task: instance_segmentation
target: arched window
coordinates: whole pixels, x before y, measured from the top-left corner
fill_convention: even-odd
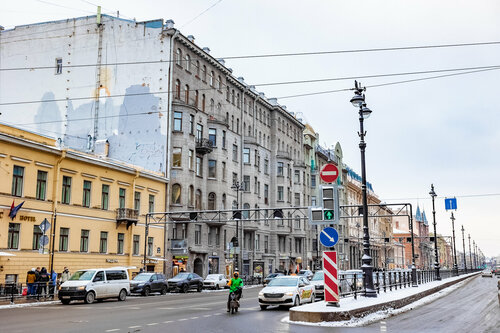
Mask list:
[[[249,219],[249,217],[250,213],[248,209],[250,209],[250,204],[246,203],[243,204],[243,209],[246,209],[242,211],[242,219]]]
[[[222,196],[222,203],[221,201],[222,206],[221,209],[224,210],[226,209],[226,195],[225,192]]]
[[[205,94],[202,94],[202,99],[201,104],[202,102],[201,109],[204,113],[205,111],[206,99]]]
[[[196,73],[196,77],[197,75],[199,79],[200,75],[200,63],[197,59],[196,63],[195,67],[196,67],[195,69]]]
[[[236,95],[236,104],[237,108],[240,108],[240,95],[238,92]]]
[[[226,88],[226,99],[229,103],[230,99],[230,89],[228,85]]]
[[[231,102],[234,106],[235,102],[235,93],[234,88],[231,92]]]
[[[176,63],[177,65],[182,66],[181,64],[182,60],[182,52],[180,48],[178,48],[176,54]]]
[[[177,79],[175,83],[175,98],[180,99],[181,88],[180,87],[181,83],[180,85],[180,80]]]
[[[216,208],[216,194],[214,192],[210,192],[208,196],[208,210],[215,210]]]
[[[231,115],[231,130],[234,131],[234,115]]]
[[[278,139],[278,146],[277,144],[278,150],[280,150],[280,145],[281,141],[282,140]]]
[[[239,134],[239,118],[237,118],[236,133]]]
[[[206,82],[207,78],[207,69],[205,65],[203,65],[202,68],[202,80]]]
[[[194,106],[197,107],[198,107],[199,99],[199,92],[197,89],[195,92],[195,97]]]
[[[211,99],[210,102],[210,112],[213,114],[215,110],[214,111],[215,107],[215,103],[213,99]]]
[[[261,134],[262,134],[259,130],[258,143],[261,144],[262,142],[262,138]]]
[[[191,67],[191,59],[189,55],[187,54],[186,53],[185,60],[185,67],[187,71],[190,71]]]
[[[188,205],[191,207],[195,206],[194,205],[194,186],[192,185],[189,186],[189,190]]]
[[[196,190],[195,203],[195,208],[198,210],[202,210],[202,193],[200,189]]]
[[[221,105],[219,102],[217,105],[217,113],[219,114],[221,110]]]
[[[214,87],[214,73],[212,70],[209,75],[209,85],[212,87]]]
[[[181,204],[181,185],[177,184],[173,184],[172,187],[171,200],[171,204]]]
[[[185,85],[184,90],[185,99],[185,103],[189,105],[189,86],[187,85]]]

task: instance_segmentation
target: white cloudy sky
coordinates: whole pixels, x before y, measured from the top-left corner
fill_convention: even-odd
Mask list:
[[[93,14],[98,3],[106,14],[120,11],[120,16],[139,20],[172,19],[184,35],[195,35],[198,46],[208,46],[215,57],[284,53],[365,49],[500,41],[500,2],[493,0],[464,1],[460,0],[414,1],[266,0],[238,1],[225,0],[141,1],[113,0],[1,0],[0,24],[7,28],[24,24]],[[500,221],[497,210],[500,206],[500,142],[498,94],[499,69],[484,72],[367,89],[366,100],[373,113],[366,123],[367,137],[367,175],[381,199],[388,202],[412,202],[423,207],[432,222],[432,208],[428,193],[433,182],[438,196],[436,204],[437,233],[451,235],[449,212],[444,211],[444,197],[457,196],[459,209],[455,214],[457,229],[462,225],[487,256],[500,254]],[[227,60],[226,64],[236,76],[243,76],[248,84],[257,84],[327,78],[357,77],[368,75],[487,66],[500,66],[500,44],[478,46],[378,52],[368,52],[272,58]],[[329,147],[339,141],[343,148],[346,163],[359,172],[360,166],[357,131],[359,126],[356,110],[348,103],[352,92],[345,91],[306,97],[279,99],[290,111],[299,112],[319,132],[322,145]],[[258,88],[269,97],[280,97],[306,93],[351,88],[353,79],[314,83],[263,86]],[[426,74],[363,79],[362,83],[367,86],[430,76]]]

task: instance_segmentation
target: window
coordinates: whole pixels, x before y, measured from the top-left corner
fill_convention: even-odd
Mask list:
[[[234,173],[233,171],[232,178],[232,183],[233,185],[237,183],[238,181],[238,177],[237,173]]]
[[[255,250],[260,251],[260,242],[261,244],[260,237],[261,235],[260,234],[256,234],[255,241]]]
[[[191,59],[189,55],[187,53],[185,56],[185,67],[186,71],[190,71],[191,63]]]
[[[212,98],[210,101],[210,112],[213,114],[215,111],[215,102]]]
[[[189,105],[189,85],[185,85],[184,89],[185,103]]]
[[[295,221],[295,228],[297,229],[301,229],[301,221],[299,216],[296,216]]]
[[[194,105],[197,109],[198,108],[199,102],[199,91],[197,90],[195,90],[195,94]]]
[[[234,161],[238,161],[238,146],[234,144],[233,145],[232,156],[232,160]]]
[[[134,210],[136,210],[140,215],[140,205],[141,193],[137,191],[134,194]]]
[[[90,207],[91,186],[91,181],[84,180],[83,187],[83,191],[82,206],[85,207]]]
[[[283,186],[278,186],[278,191],[277,196],[278,194],[277,200],[279,201],[283,201],[284,199]]]
[[[216,178],[216,160],[209,160],[208,163],[208,177],[211,178]]]
[[[101,203],[101,209],[106,210],[108,210],[109,204],[109,185],[102,184]]]
[[[295,184],[300,184],[300,170],[294,170],[294,180]]]
[[[139,235],[133,235],[133,255],[139,255],[140,237]]]
[[[71,190],[71,177],[65,176],[63,176],[62,190],[62,194],[61,203],[66,204],[70,204]]]
[[[316,175],[311,175],[311,187],[315,188],[316,186]]]
[[[181,204],[181,185],[177,184],[173,184],[172,186],[171,203],[174,204]]]
[[[150,193],[148,200],[148,212],[151,213],[155,211],[155,196],[151,194]]]
[[[295,252],[297,253],[301,253],[302,251],[302,240],[299,238],[295,238]]]
[[[194,189],[193,185],[191,185],[189,186],[188,201],[188,205],[191,207],[195,206],[194,205]]]
[[[195,171],[197,176],[203,177],[202,169],[203,170],[202,160],[203,161],[201,157],[197,156],[196,159],[196,169]]]
[[[195,201],[195,208],[198,210],[202,210],[202,194],[200,189],[196,190]]]
[[[220,244],[220,230],[219,228],[215,228],[215,235],[216,245],[219,246]]]
[[[214,73],[212,70],[209,75],[209,85],[212,87],[214,87]]]
[[[269,186],[268,184],[264,184],[264,198],[265,204],[268,204],[269,202]]]
[[[200,62],[197,60],[195,64],[196,77],[197,75],[199,79],[200,73]]]
[[[265,174],[269,174],[269,160],[266,158],[264,161],[264,172]]]
[[[189,170],[193,170],[194,165],[193,160],[194,152],[193,150],[189,150],[188,155],[188,164]]]
[[[190,125],[189,129],[189,133],[193,135],[194,135],[194,126],[195,116],[191,114],[189,116],[189,121],[190,121],[189,125]]]
[[[37,175],[36,200],[45,200],[46,198],[46,191],[47,177],[48,173],[44,171],[38,170]]]
[[[265,253],[269,253],[269,236],[265,235],[267,236],[264,236],[264,251]]]
[[[226,147],[226,131],[222,131],[222,148],[225,149]]]
[[[32,248],[33,250],[37,250],[41,248],[40,243],[40,238],[41,238],[43,234],[41,230],[38,225],[34,225],[33,230],[33,239]]]
[[[61,226],[60,230],[59,245],[59,251],[68,251],[68,244],[69,232],[69,228],[62,228]]]
[[[118,233],[117,242],[117,254],[123,254],[124,252],[124,233]]]
[[[174,131],[182,131],[182,112],[174,112]]]
[[[14,165],[13,172],[12,190],[11,195],[21,197],[22,195],[23,185],[24,171],[24,167]]]
[[[56,58],[56,70],[55,74],[57,75],[58,74],[62,74],[62,69],[63,65],[62,62],[62,58]]]
[[[213,192],[211,192],[208,196],[208,210],[215,210],[216,208],[216,194]]]
[[[209,141],[212,147],[216,147],[216,141],[217,133],[216,129],[212,128],[209,128]]]
[[[174,147],[173,150],[172,166],[175,167],[181,167],[182,155],[182,148]]]
[[[209,226],[208,229],[208,233],[207,237],[208,241],[208,245],[213,245],[213,228]]]
[[[244,148],[243,151],[243,162],[249,164],[250,162],[250,148]]]
[[[311,198],[311,206],[316,207],[317,205],[316,198],[317,197],[313,196]]]
[[[108,232],[105,232],[101,231],[100,234],[100,243],[99,252],[102,253],[107,253],[107,248]]]
[[[9,223],[8,236],[8,243],[7,245],[9,249],[18,249],[19,247],[19,239],[20,223]]]
[[[205,112],[206,101],[206,97],[205,94],[202,94],[201,110],[204,112]]]
[[[294,193],[295,202],[295,206],[300,206],[300,193]]]
[[[226,208],[226,195],[225,192],[222,196],[222,204],[221,202],[222,206],[222,209],[225,210]]]
[[[244,191],[246,192],[250,192],[250,176],[248,175],[244,175],[243,183],[244,187]]]
[[[283,162],[277,162],[277,174],[278,176],[282,176],[284,175]]]
[[[153,250],[154,242],[154,238],[152,237],[148,237],[147,251],[147,255],[149,256],[153,256]]]
[[[119,188],[119,208],[125,208],[125,201],[126,193],[126,189],[123,188]]]
[[[202,79],[205,83],[207,80],[207,69],[205,65],[203,65],[202,68]]]
[[[222,162],[222,180],[226,180],[226,162]]]
[[[200,245],[201,243],[201,225],[197,225],[199,224],[195,225],[195,243],[196,245]]]
[[[180,66],[183,66],[181,65],[182,59],[182,52],[180,48],[178,48],[176,52],[176,64]]]
[[[196,126],[196,140],[200,143],[203,138],[203,126],[204,125],[198,124]]]
[[[176,80],[175,83],[175,97],[176,99],[180,99],[181,97],[181,85],[180,80]]]
[[[216,86],[219,91],[220,90],[222,89],[221,76],[219,76],[217,77]]]
[[[81,231],[80,248],[80,252],[88,252],[89,238],[89,230],[84,230],[83,228]]]

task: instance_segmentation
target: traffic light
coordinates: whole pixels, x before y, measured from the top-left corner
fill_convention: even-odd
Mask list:
[[[432,242],[434,242],[434,238],[432,235],[430,238],[431,243]]]
[[[323,213],[324,220],[333,220],[334,218],[334,211],[332,210],[324,210]]]
[[[273,217],[276,219],[282,219],[283,217],[283,213],[282,209],[274,209],[273,213]]]
[[[240,210],[236,210],[238,211],[233,211],[233,213],[232,218],[236,220],[241,220],[242,215]]]
[[[190,212],[189,215],[190,220],[192,221],[197,220],[198,213],[196,212]]]
[[[333,211],[335,207],[335,203],[334,190],[333,186],[322,186],[322,206],[324,210],[329,210]]]

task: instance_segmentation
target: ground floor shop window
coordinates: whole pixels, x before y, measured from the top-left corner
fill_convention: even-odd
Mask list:
[[[209,270],[208,274],[218,274],[219,272],[219,257],[209,257]]]

